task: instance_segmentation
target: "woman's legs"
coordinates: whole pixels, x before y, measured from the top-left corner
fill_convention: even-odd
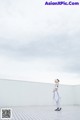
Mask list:
[[[57,108],[60,108],[60,100],[57,100],[56,103]]]
[[[56,103],[56,107],[57,107],[56,111],[60,111],[61,110],[60,103],[60,98],[58,93],[57,91],[57,95],[58,95],[56,100],[55,98]]]

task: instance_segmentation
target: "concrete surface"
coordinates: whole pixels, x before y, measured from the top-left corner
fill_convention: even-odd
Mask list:
[[[80,106],[64,106],[62,107],[62,111],[59,112],[58,110],[58,112],[54,111],[55,107],[56,106],[27,106],[25,107],[11,107],[12,109],[12,120],[80,120]]]

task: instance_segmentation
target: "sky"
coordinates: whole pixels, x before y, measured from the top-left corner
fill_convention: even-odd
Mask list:
[[[0,79],[20,80],[27,81],[43,82],[48,83],[53,83],[56,78],[60,79],[61,84],[69,84],[71,85],[80,84],[80,5],[78,6],[45,6],[45,0],[33,0],[35,1],[29,0],[0,0]]]

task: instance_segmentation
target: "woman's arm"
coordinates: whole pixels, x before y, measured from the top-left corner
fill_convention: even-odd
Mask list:
[[[52,91],[54,92],[58,90],[58,88],[56,88]]]
[[[58,90],[59,85],[57,83],[55,86],[55,89],[53,90],[54,92]]]

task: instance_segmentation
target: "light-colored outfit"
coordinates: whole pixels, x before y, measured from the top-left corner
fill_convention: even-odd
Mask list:
[[[57,108],[60,108],[60,98],[58,90],[59,86],[59,83],[57,83],[56,82],[55,87],[53,91],[53,99],[55,100]]]

